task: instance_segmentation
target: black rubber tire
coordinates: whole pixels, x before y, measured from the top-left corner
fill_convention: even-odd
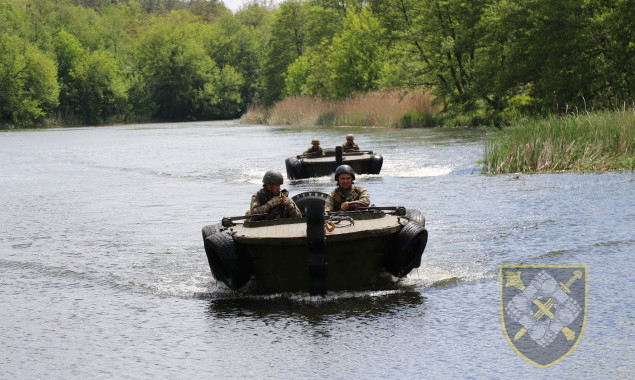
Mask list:
[[[388,272],[397,277],[404,277],[414,269],[420,266],[421,262],[421,257],[426,247],[428,236],[427,230],[420,224],[413,222],[408,222],[400,231],[397,237],[396,245],[396,249],[386,255],[385,262],[385,267]]]
[[[325,223],[324,206],[317,204],[311,204],[306,208],[307,228],[307,241],[309,249],[309,252],[322,253],[325,251],[325,229],[324,225]]]
[[[411,222],[414,222],[419,224],[424,227],[425,227],[425,218],[421,213],[419,210],[413,209],[408,209],[407,208],[405,217]]]
[[[382,156],[378,154],[374,154],[371,158],[368,167],[369,174],[379,174],[381,170],[383,163],[383,158]]]
[[[307,236],[308,256],[310,277],[309,290],[311,295],[325,295],[327,291],[326,279],[327,275],[327,266],[325,254],[326,250],[326,243],[324,222],[325,224],[324,206],[319,204],[314,203],[306,206],[307,230]]]
[[[336,162],[338,166],[343,164],[343,150],[342,146],[337,146],[335,149]]]
[[[320,206],[324,209],[325,204],[328,194],[320,192],[314,191],[309,192],[304,192],[296,195],[292,197],[292,199],[301,212],[303,217],[307,216],[306,215],[306,209],[309,205],[313,205]]]
[[[300,179],[305,178],[302,171],[302,165],[301,161],[294,157],[290,157],[285,160],[285,164],[287,173],[287,177],[290,179]]]
[[[224,228],[221,223],[217,223],[213,225],[208,225],[204,227],[203,226],[202,233],[203,239],[205,239],[209,236],[214,233],[220,233]]]
[[[222,282],[231,289],[235,290],[240,288],[246,284],[250,278],[251,273],[251,262],[248,256],[237,251],[233,238],[227,233],[220,232],[209,235],[204,241],[205,249],[212,274],[216,280]]]

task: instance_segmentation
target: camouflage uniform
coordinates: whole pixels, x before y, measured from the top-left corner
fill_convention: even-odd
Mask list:
[[[316,148],[312,146],[306,150],[303,154],[316,154],[323,155],[324,153],[322,148],[318,146],[317,148]]]
[[[281,202],[273,207],[269,201],[276,197],[276,196],[264,187],[252,196],[250,208],[251,214],[267,214],[267,216],[259,219],[263,219],[267,220],[285,218],[299,218],[302,216],[300,211],[291,198],[287,197],[288,193],[286,190],[281,190]]]
[[[370,206],[370,196],[368,192],[365,188],[358,186],[352,186],[351,191],[347,195],[343,195],[338,185],[328,196],[326,200],[325,207],[325,212],[334,211],[341,211],[341,206],[343,202],[357,201],[365,203]]]
[[[358,151],[360,150],[358,145],[356,143],[352,142],[351,143],[347,142],[343,144],[342,145],[343,151],[345,152]]]

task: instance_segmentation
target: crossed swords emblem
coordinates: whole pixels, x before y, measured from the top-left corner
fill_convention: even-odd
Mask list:
[[[551,320],[552,320],[556,317],[554,313],[551,309],[555,305],[554,301],[550,296],[544,304],[537,297],[532,300],[533,304],[537,306],[538,310],[533,314],[533,318],[538,321],[545,316]],[[507,280],[506,287],[512,286],[523,292],[524,292],[526,288],[521,279],[521,272],[520,270],[516,272],[512,271],[506,271],[505,274]],[[575,281],[582,278],[582,271],[578,270],[575,270],[572,277],[565,283],[560,282],[559,285],[560,289],[566,293],[567,295],[571,293],[571,287]],[[568,341],[575,339],[575,332],[570,329],[565,325],[561,330]],[[523,326],[514,336],[514,341],[519,340],[528,330]]]

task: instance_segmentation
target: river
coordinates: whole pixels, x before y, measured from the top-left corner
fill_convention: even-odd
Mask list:
[[[483,175],[478,172],[486,134],[483,130],[276,127],[222,122],[200,122],[0,132],[0,379],[220,379],[249,378],[303,379],[488,378],[631,378],[635,370],[634,320],[635,180],[633,173]],[[430,238],[420,267],[411,273],[398,290],[379,292],[332,293],[323,298],[300,294],[257,296],[235,295],[212,279],[199,230],[225,216],[242,215],[248,208],[251,195],[260,188],[263,173],[271,168],[285,173],[284,159],[307,149],[313,136],[321,139],[323,148],[340,145],[347,133],[354,133],[359,147],[383,154],[384,165],[380,176],[359,175],[356,184],[367,187],[376,206],[401,205],[418,209],[425,215]],[[499,266],[505,264],[587,264],[588,307],[585,331],[576,348],[559,363],[541,369],[522,359],[512,348],[503,333],[500,314]],[[330,191],[335,183],[330,177],[288,182],[283,185],[293,195],[307,190]]]

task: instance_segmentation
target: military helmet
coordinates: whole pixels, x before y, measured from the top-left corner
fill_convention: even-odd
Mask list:
[[[263,184],[271,183],[278,184],[283,184],[283,177],[281,173],[273,170],[272,170],[265,172],[263,179]]]
[[[338,166],[335,172],[335,179],[337,183],[340,174],[349,174],[352,176],[352,180],[355,180],[355,173],[351,167],[351,166],[345,164],[343,165]]]
[[[352,134],[347,134],[346,136],[346,140],[348,141],[352,141],[354,139],[354,135]]]
[[[318,144],[318,145],[320,144],[320,140],[316,138],[314,138],[311,140],[311,144]]]

